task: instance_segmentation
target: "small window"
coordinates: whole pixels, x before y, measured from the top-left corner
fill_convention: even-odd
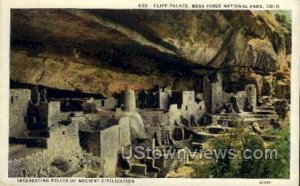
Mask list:
[[[22,177],[26,177],[26,171],[24,169],[20,172],[22,172],[21,175],[22,173]]]
[[[186,110],[188,110],[188,106],[186,106]]]
[[[202,107],[202,106],[200,106],[199,108],[201,111]]]
[[[12,105],[14,102],[14,98],[15,97],[11,96],[11,101]]]
[[[25,115],[24,119],[24,123],[27,123],[27,117]]]
[[[102,107],[104,107],[105,103],[104,99],[103,101],[102,99],[101,102]]]
[[[62,131],[62,135],[65,135],[65,131]]]

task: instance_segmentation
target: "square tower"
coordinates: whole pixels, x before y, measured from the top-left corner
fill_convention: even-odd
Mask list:
[[[31,99],[31,91],[28,89],[10,89],[10,103],[9,112],[10,110],[9,119],[9,136],[12,137],[21,137],[25,135],[27,130],[27,110],[29,102]]]
[[[203,80],[203,96],[205,101],[205,105],[208,111],[209,112],[214,114],[215,113],[219,112],[223,107],[223,102],[222,95],[223,97],[222,78],[222,74],[218,72],[212,76],[205,76]]]

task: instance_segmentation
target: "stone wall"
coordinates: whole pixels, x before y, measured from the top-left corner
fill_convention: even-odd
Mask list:
[[[165,92],[160,89],[159,94],[159,108],[162,109],[167,110],[169,105],[169,99],[170,93],[166,92]]]
[[[48,148],[40,152],[18,159],[9,160],[8,165],[9,168],[8,173],[9,177],[45,177],[60,176],[64,173],[53,166],[54,161],[59,159],[65,161],[67,168],[66,172],[74,170],[79,166],[83,152],[79,144],[78,131],[78,126],[76,123],[72,123],[67,126],[60,125],[50,128],[50,138],[47,139]]]
[[[56,101],[54,102],[42,102],[38,107],[39,112],[41,116],[41,121],[37,124],[47,126],[49,133],[49,138],[47,138],[47,148],[41,153],[39,153],[19,159],[11,160],[9,163],[9,175],[13,177],[22,176],[28,176],[32,177],[41,176],[46,177],[51,176],[60,176],[66,171],[75,169],[79,165],[82,154],[82,150],[79,143],[78,129],[78,125],[82,122],[83,117],[70,117],[72,123],[66,124],[60,124],[58,123],[61,118],[65,118],[67,116],[61,116],[60,109],[60,102]],[[62,172],[51,165],[56,161],[63,161],[67,169]],[[57,175],[51,171],[56,171]]]
[[[254,111],[256,109],[257,101],[257,93],[256,86],[253,84],[248,84],[250,85],[246,85],[245,89],[246,93],[247,104],[249,105],[245,105],[246,107],[250,106],[252,107],[252,111]]]
[[[80,133],[80,143],[83,149],[92,154],[99,157],[103,158],[105,162],[105,166],[104,168],[106,176],[111,177],[115,176],[115,172],[117,167],[118,155],[120,149],[122,145],[127,146],[131,144],[130,118],[126,116],[122,116],[119,120],[118,125],[107,126],[107,127],[103,129],[99,128],[94,130],[90,128],[85,126],[81,126]],[[87,115],[91,117],[97,117],[94,115]]]
[[[286,83],[278,81],[278,82],[275,86],[275,95],[277,98],[286,99],[290,99],[290,90],[291,88],[289,84],[290,83]]]
[[[136,112],[120,112],[116,113],[116,117],[118,118],[127,117],[129,118],[130,131],[132,139],[137,139],[135,138],[144,139],[146,136],[144,122],[142,117],[139,113],[135,111]]]
[[[257,90],[255,85],[253,84],[249,84],[245,86],[245,91],[239,91],[235,93],[228,93],[224,92],[222,93],[222,97],[223,103],[230,103],[235,104],[233,103],[232,102],[232,98],[235,98],[239,111],[250,111],[249,109],[247,110],[246,107],[250,105],[252,105],[253,111],[256,109],[257,101]]]
[[[39,124],[45,126],[50,127],[58,124],[59,118],[61,117],[60,108],[60,102],[58,101],[53,101],[49,102],[43,102],[38,106],[38,110],[40,114],[41,118],[40,122],[42,122]]]
[[[117,165],[118,158],[119,144],[120,146],[119,135],[119,127],[120,126],[116,125],[101,131],[100,133],[101,149],[101,157],[105,159],[105,176],[111,177],[115,176],[116,169]]]
[[[141,116],[144,122],[144,126],[147,127],[158,127],[166,122],[167,122],[165,118],[164,113],[163,111],[155,110],[156,111],[150,110],[141,110]]]
[[[174,104],[170,105],[170,106],[168,114],[168,124],[171,125],[175,125],[176,122],[178,124],[181,123],[180,116],[181,118],[181,113],[179,109],[178,108],[177,104]]]
[[[244,109],[245,103],[247,96],[246,91],[239,91],[235,94],[234,95],[236,99],[237,103],[237,104],[239,108],[240,111],[243,111]]]
[[[183,91],[182,94],[183,103],[189,104],[190,103],[194,103],[195,101],[195,92],[193,91]]]
[[[108,97],[105,99],[94,99],[94,103],[96,104],[96,108],[99,109],[114,109],[118,103],[118,100],[113,97]]]
[[[195,118],[198,120],[202,118],[206,112],[207,110],[206,109],[204,100],[201,101],[197,104],[198,108],[197,113],[196,111],[196,116],[199,118]]]
[[[212,98],[211,96],[212,102],[211,111],[212,113],[216,113],[222,109],[223,105],[222,95],[223,91],[222,86],[222,79],[217,79],[217,82],[211,84],[213,85],[211,85],[212,91]],[[218,73],[217,76],[219,76],[220,75]],[[217,77],[219,78],[221,77]]]
[[[203,79],[203,96],[205,103],[206,108],[208,112],[211,112],[212,104],[211,106],[212,102],[212,90],[210,81],[208,77],[209,76],[205,76]]]
[[[195,92],[193,91],[183,91],[183,103],[182,103],[180,111],[182,116],[187,119],[190,120],[191,116],[196,117],[194,118],[198,121],[203,116],[206,111],[205,106],[205,104],[203,100],[198,103],[195,100]],[[200,97],[202,97],[201,95]]]
[[[222,95],[223,102],[228,103],[232,102],[231,101],[231,99],[230,99],[233,95],[233,93],[231,93],[223,92]]]
[[[211,113],[216,113],[220,111],[222,109],[223,105],[223,101],[222,96],[223,92],[222,83],[222,75],[219,73],[217,73],[213,76],[215,77],[211,77],[205,76],[203,79],[203,97],[205,102],[206,110]]]
[[[49,104],[48,115],[48,126],[52,126],[58,123],[60,115],[60,102],[58,101],[53,101],[48,103]]]
[[[80,138],[80,144],[83,149],[89,153],[90,153],[95,156],[101,156],[101,149],[100,136],[100,132],[82,131],[79,132]]]
[[[126,91],[125,94],[124,107],[125,111],[127,111],[131,112],[136,110],[136,102],[135,91],[132,89],[130,89]]]
[[[48,151],[54,158],[57,157],[62,157],[69,161],[73,166],[74,166],[79,163],[74,157],[74,156],[78,156],[81,154],[82,150],[80,146],[79,140],[78,127],[78,122],[71,122],[68,126],[62,125],[58,125],[50,129],[50,137],[48,140]],[[73,162],[73,158],[76,161]]]
[[[31,91],[28,89],[10,89],[10,105],[9,109],[10,113],[9,118],[9,136],[12,137],[19,137],[24,136],[27,129],[27,112],[28,104],[31,99]]]
[[[120,146],[127,146],[131,144],[131,137],[129,121],[129,117],[123,117],[119,119],[119,125],[118,123],[119,129],[119,142]]]

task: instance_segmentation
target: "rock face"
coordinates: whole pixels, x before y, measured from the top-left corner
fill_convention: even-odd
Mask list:
[[[119,92],[128,88],[139,89],[150,89],[157,85],[162,86],[166,86],[170,84],[173,84],[174,78],[166,76],[158,76],[150,75],[148,76],[122,72],[114,71],[107,68],[103,69],[96,66],[82,64],[70,61],[65,61],[55,60],[51,58],[29,57],[28,55],[21,53],[17,53],[11,52],[11,80],[22,83],[37,84],[59,89],[78,91],[89,93],[98,93],[106,96],[111,95],[115,92]],[[173,87],[176,90],[192,89],[189,85],[194,83],[193,80],[182,79]]]
[[[253,39],[249,40],[248,45],[246,51],[246,59],[250,64],[250,66],[254,67],[262,71],[267,72],[272,72],[277,70],[279,66],[279,62],[277,58],[277,56],[273,48],[271,43],[265,40],[257,39]]]
[[[230,70],[227,77],[240,82],[241,77],[255,81],[259,96],[262,90],[261,80],[265,74],[269,75],[279,71],[287,73],[282,82],[288,82],[289,76],[289,55],[291,50],[290,29],[285,23],[279,23],[269,11],[199,11],[169,10],[165,11],[155,10],[87,10],[60,9],[42,10],[28,9],[28,10],[12,10],[11,33],[11,79],[18,82],[33,84],[40,84],[58,89],[75,90],[106,95],[129,88],[140,89],[151,89],[156,85],[163,86],[170,85],[175,89],[182,90],[195,89],[197,83],[202,76],[216,70]],[[252,68],[252,75],[244,74],[246,68]],[[286,88],[277,88],[279,93]]]

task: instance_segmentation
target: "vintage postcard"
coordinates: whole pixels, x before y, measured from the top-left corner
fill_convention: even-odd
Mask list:
[[[210,1],[177,1],[173,3],[158,1],[111,2],[91,1],[15,1],[1,2],[1,149],[1,170],[0,185],[62,185],[66,184],[87,185],[159,185],[163,184],[178,185],[298,185],[299,177],[299,33],[300,24],[299,1],[248,2]]]

